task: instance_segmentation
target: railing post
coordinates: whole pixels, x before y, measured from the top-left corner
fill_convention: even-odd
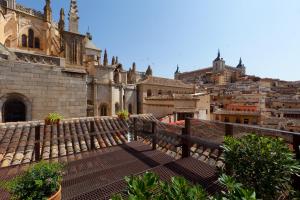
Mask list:
[[[299,160],[300,160],[300,148],[299,150],[300,146],[299,148],[300,144],[300,136],[298,135],[293,135],[293,146],[294,152],[296,156],[296,159]],[[300,177],[299,177],[295,175],[294,176],[294,180],[293,185],[295,189],[299,187],[300,183]]]
[[[156,150],[157,141],[157,137],[156,132],[157,134],[156,127],[156,122],[152,122],[152,135],[153,133],[152,142],[152,149],[155,150]]]
[[[133,129],[134,135],[134,141],[137,141],[137,119],[135,116],[133,119],[133,127],[134,131]]]
[[[35,126],[35,140],[34,147],[35,157],[35,161],[39,161],[41,160],[40,151],[40,130],[41,126],[40,125],[36,125],[38,126]]]
[[[225,126],[225,136],[233,136],[233,125],[231,124],[226,123]]]
[[[90,144],[91,150],[95,150],[95,148],[96,150],[94,141],[95,135],[95,125],[94,121],[90,121]]]
[[[186,158],[190,156],[190,143],[188,139],[183,137],[182,140],[182,158]],[[182,135],[187,137],[191,135],[191,120],[190,118],[186,118],[185,121],[185,127],[182,132]]]

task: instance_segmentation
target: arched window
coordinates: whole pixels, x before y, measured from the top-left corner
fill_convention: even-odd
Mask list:
[[[120,110],[120,104],[119,103],[115,103],[115,113],[117,114]]]
[[[28,32],[28,47],[30,48],[34,48],[34,31],[31,29],[29,29]]]
[[[22,36],[22,47],[27,47],[27,37],[24,33]]]
[[[101,104],[100,107],[100,116],[107,116],[108,114],[108,106],[105,104]]]
[[[152,96],[152,92],[149,88],[149,90],[147,90],[147,97],[151,97]]]
[[[129,114],[133,114],[133,111],[132,104],[129,104],[128,106],[128,110]]]
[[[35,43],[34,47],[38,49],[40,49],[40,41],[38,37],[35,37],[35,41],[34,39]]]
[[[4,46],[9,48],[10,46],[11,48],[11,43],[9,39],[7,39],[4,44]]]

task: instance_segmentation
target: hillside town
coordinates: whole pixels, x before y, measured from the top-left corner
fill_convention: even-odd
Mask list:
[[[190,200],[245,199],[249,200],[264,199],[274,199],[283,200],[299,198],[300,172],[300,81],[287,81],[247,74],[247,61],[236,55],[237,63],[227,64],[221,50],[207,59],[212,61],[210,66],[198,66],[192,71],[187,71],[185,66],[174,66],[174,78],[156,76],[155,68],[150,65],[142,66],[133,60],[131,66],[125,66],[117,55],[110,56],[110,51],[104,47],[98,47],[93,40],[97,33],[80,33],[79,7],[77,0],[70,0],[68,12],[61,8],[57,23],[52,11],[51,0],[45,0],[42,12],[20,4],[13,0],[0,0],[0,200],[15,199],[48,199],[57,200],[66,199],[117,200],[134,199],[149,200],[153,199],[170,200],[186,199]]]

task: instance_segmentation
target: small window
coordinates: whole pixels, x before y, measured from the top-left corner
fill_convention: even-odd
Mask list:
[[[249,124],[249,119],[244,119],[244,124]]]
[[[117,103],[115,105],[115,113],[117,114],[120,110],[120,105],[121,104]]]
[[[107,116],[108,114],[108,106],[106,104],[102,104],[100,107],[100,115],[103,116]]]
[[[147,90],[147,97],[151,97],[152,96],[152,92],[149,88],[149,90]]]
[[[162,95],[162,90],[159,90],[158,93],[158,95]]]
[[[27,47],[27,37],[24,33],[22,36],[22,47]]]
[[[40,42],[39,38],[36,37],[35,40],[35,48],[40,49]]]
[[[133,114],[133,111],[132,104],[129,104],[128,106],[128,110],[129,114]]]
[[[34,48],[34,31],[31,29],[29,29],[28,32],[28,47],[30,48]]]

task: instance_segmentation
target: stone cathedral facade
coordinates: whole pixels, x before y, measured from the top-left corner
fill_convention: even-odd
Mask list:
[[[152,74],[151,66],[145,73],[137,72],[135,63],[127,72],[115,56],[109,63],[106,49],[104,52],[93,44],[91,33],[81,34],[79,30],[79,19],[77,1],[71,0],[67,18],[63,9],[61,9],[58,23],[53,21],[51,5],[50,0],[45,0],[43,12],[22,6],[14,0],[0,0],[0,113],[0,122],[35,120],[42,120],[49,112],[57,112],[66,117],[78,117],[106,115],[115,115],[119,110],[126,109],[133,113],[137,113],[137,99],[136,82]],[[103,61],[101,57],[103,52]]]

